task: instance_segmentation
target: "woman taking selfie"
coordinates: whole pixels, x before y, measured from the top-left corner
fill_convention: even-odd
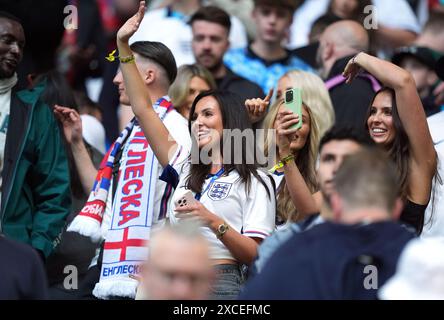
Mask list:
[[[332,125],[334,121],[334,110],[328,92],[322,80],[317,76],[311,73],[302,71],[290,71],[279,79],[277,87],[277,100],[270,109],[264,122],[265,129],[276,129],[276,146],[271,145],[271,141],[265,140],[265,153],[270,154],[272,148],[276,148],[277,162],[284,160],[283,166],[272,171],[277,187],[277,203],[276,224],[279,229],[287,227],[289,222],[297,222],[314,213],[319,212],[322,201],[322,197],[318,187],[315,168],[320,138]],[[284,103],[285,91],[294,88],[301,88],[302,106],[302,119],[292,112]],[[301,120],[302,124],[298,130],[292,127]]]

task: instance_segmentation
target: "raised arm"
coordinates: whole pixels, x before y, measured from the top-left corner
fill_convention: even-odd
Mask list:
[[[140,125],[156,156],[162,166],[166,166],[169,161],[169,153],[173,154],[177,147],[176,141],[169,137],[169,132],[160,119],[153,108],[150,95],[146,87],[134,62],[122,63],[120,66],[124,80],[127,93],[129,97],[132,109],[136,117],[139,121]],[[117,34],[117,45],[120,57],[128,57],[133,54],[128,43],[129,38],[136,32],[143,18],[145,10],[145,1],[141,1],[138,12],[134,16],[127,20],[125,24],[120,28]]]
[[[409,140],[411,158],[410,169],[410,189],[416,185],[421,187],[414,189],[425,189],[426,201],[431,187],[431,181],[436,169],[436,154],[428,127],[424,110],[416,88],[415,81],[409,72],[391,63],[361,52],[354,58],[349,61],[344,71],[344,75],[349,83],[359,71],[359,66],[373,75],[385,85],[395,90],[398,113]],[[409,191],[410,195],[412,195],[412,190]]]
[[[291,160],[284,165],[284,171],[286,184],[293,203],[298,213],[303,217],[320,211],[320,204],[322,201],[320,191],[312,194],[305,181],[294,160]],[[298,129],[292,129],[291,126],[299,122],[299,116],[295,114],[292,111],[285,109],[280,110],[276,119],[277,128],[276,133],[276,141],[279,148],[279,154],[280,160],[290,155],[291,155],[290,144],[291,142],[290,137],[296,133]]]
[[[75,110],[65,107],[55,105],[54,108],[54,113],[57,119],[61,122],[65,139],[69,146],[72,152],[76,168],[85,194],[89,194],[93,186],[95,178],[97,174],[97,170],[94,165],[84,143],[82,133],[82,125],[80,115]]]

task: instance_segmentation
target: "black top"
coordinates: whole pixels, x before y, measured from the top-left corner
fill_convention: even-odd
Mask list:
[[[241,99],[243,105],[246,99],[257,98],[264,98],[265,96],[260,86],[240,76],[227,67],[226,66],[227,72],[223,78],[215,79],[218,89],[228,91],[237,94]]]
[[[44,272],[42,262],[36,252],[30,246],[12,241],[0,235],[0,300],[35,299],[47,299],[47,291],[46,276]]]
[[[408,225],[409,226],[413,227],[418,235],[422,233],[424,223],[424,219],[425,211],[428,205],[422,205],[414,203],[409,200],[405,204],[405,205],[400,217],[400,221]]]
[[[329,92],[335,112],[336,124],[355,127],[359,130],[365,130],[366,114],[375,93],[369,80],[357,76],[350,84],[342,83],[332,88]],[[347,63],[353,56],[350,56],[337,60],[334,64],[329,74],[327,79],[330,79],[342,73]]]
[[[397,262],[401,252],[408,241],[414,238],[414,234],[395,222],[386,221],[364,225],[345,225],[326,222],[318,225],[304,232],[295,234],[276,251],[265,266],[262,273],[247,283],[239,299],[265,300],[311,299],[376,299],[378,289],[395,273]]]

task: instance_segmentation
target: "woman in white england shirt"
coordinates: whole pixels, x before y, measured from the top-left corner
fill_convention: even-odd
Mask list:
[[[198,96],[193,104],[189,121],[189,127],[193,137],[191,156],[169,136],[167,130],[153,109],[147,92],[135,64],[131,63],[122,63],[121,68],[132,108],[159,162],[165,169],[162,178],[178,183],[173,199],[180,197],[186,188],[192,191],[196,199],[201,199],[170,213],[170,218],[173,223],[177,221],[175,214],[179,214],[181,219],[198,219],[203,225],[203,231],[211,246],[211,257],[217,273],[217,278],[212,289],[214,298],[229,299],[236,297],[242,285],[242,276],[240,270],[242,264],[249,265],[257,255],[257,245],[274,230],[275,200],[272,182],[266,175],[258,170],[247,150],[254,150],[254,146],[244,141],[241,150],[235,149],[236,142],[229,149],[226,140],[230,138],[227,130],[238,130],[252,129],[244,106],[230,93],[217,92],[205,93]],[[125,57],[133,55],[127,41],[137,29],[144,14],[144,1],[142,1],[138,13],[128,20],[117,33],[117,43],[120,57]],[[201,158],[201,154],[208,154],[208,158]]]

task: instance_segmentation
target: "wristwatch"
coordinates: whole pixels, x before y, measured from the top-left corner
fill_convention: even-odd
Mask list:
[[[227,232],[229,228],[228,223],[227,225],[225,221],[217,227],[216,231],[216,235],[218,239],[221,239],[226,232]]]

